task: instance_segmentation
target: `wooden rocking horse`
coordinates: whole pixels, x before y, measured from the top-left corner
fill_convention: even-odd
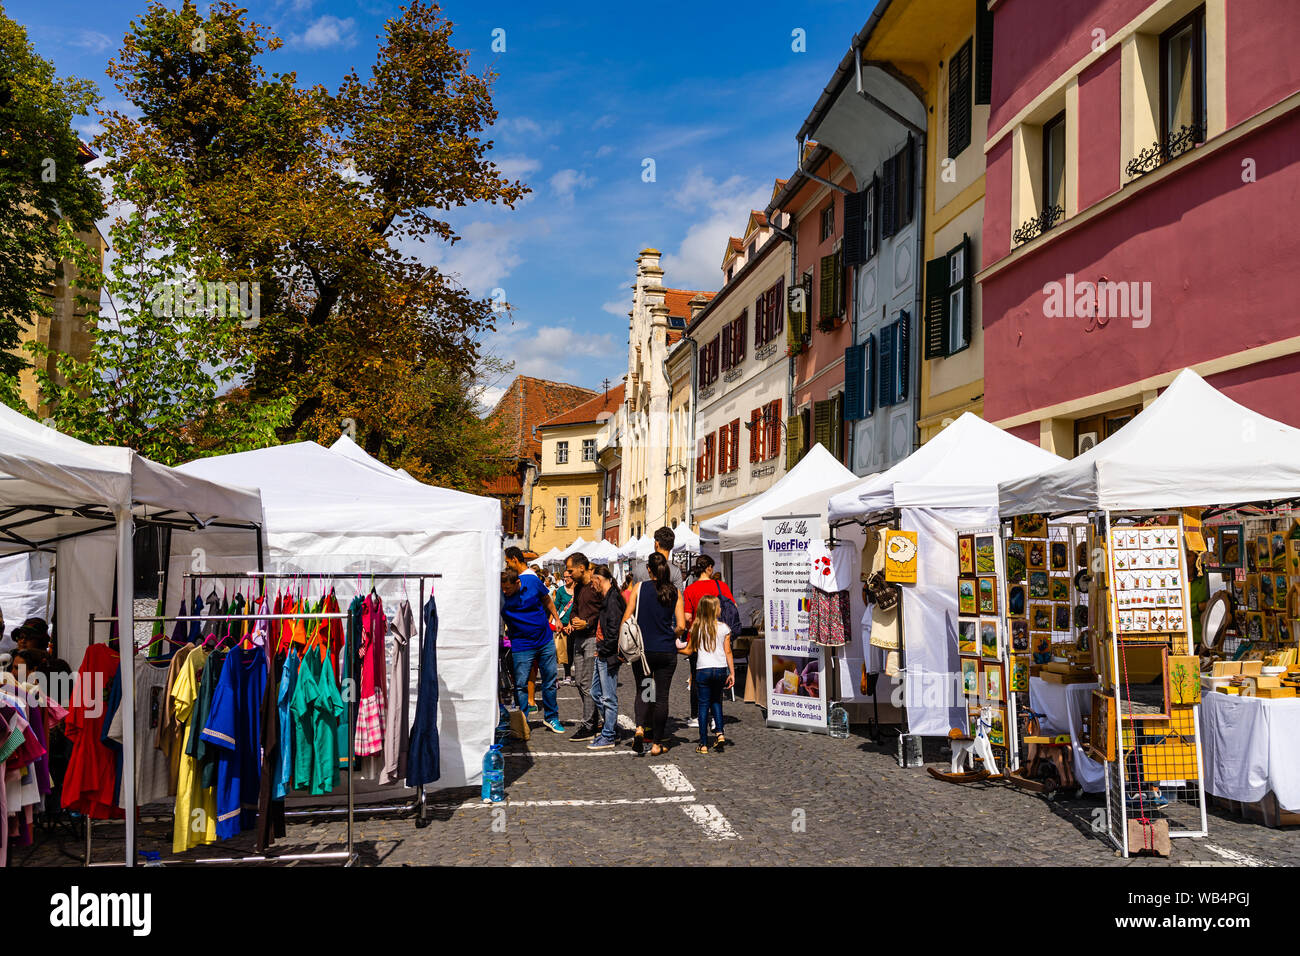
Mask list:
[[[926,767],[931,776],[947,782],[971,782],[1000,776],[988,734],[992,726],[992,708],[987,705],[981,708],[976,724],[976,734],[973,738],[954,728],[949,732],[952,754],[950,772],[946,773],[933,767]],[[983,765],[977,769],[974,762],[977,757],[983,761]],[[962,770],[964,764],[969,770]]]
[[[1026,723],[1027,766],[1010,774],[1008,779],[1015,787],[1033,792],[1050,794],[1058,790],[1074,789],[1077,785],[1073,770],[1073,755],[1072,742],[1069,735],[1044,735],[1041,730],[1040,719],[1043,715],[1029,711]],[[1055,772],[1055,780],[1045,772],[1050,766]]]

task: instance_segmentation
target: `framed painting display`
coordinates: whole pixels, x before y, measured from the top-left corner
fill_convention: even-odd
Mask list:
[[[1013,533],[1015,537],[1030,538],[1047,538],[1047,523],[1045,517],[1041,514],[1026,514],[1013,517]]]
[[[963,576],[975,574],[974,535],[961,535],[958,539],[958,573]]]
[[[991,716],[991,727],[988,733],[988,741],[995,746],[1006,746],[1007,740],[1007,729],[1006,712],[1004,708],[993,708]]]
[[[1047,566],[1047,546],[1045,540],[1028,540],[1026,544],[1026,566],[1029,571],[1045,571]]]
[[[976,737],[978,733],[978,723],[980,716],[980,712],[978,708],[973,710],[968,710],[968,718],[967,735],[972,738]]]
[[[1069,603],[1058,603],[1053,605],[1054,615],[1053,626],[1053,630],[1060,632],[1068,632],[1071,628],[1071,609]]]
[[[1279,639],[1279,635],[1278,620],[1277,616],[1271,613],[1267,613],[1263,615],[1264,629],[1264,640],[1267,642],[1276,643]]]
[[[1027,655],[1013,655],[1010,661],[1010,670],[1008,687],[1011,692],[1029,692],[1029,676],[1030,660]]]
[[[1000,663],[990,663],[986,661],[981,665],[981,698],[987,702],[1003,702],[1006,698],[1004,666]]]
[[[1094,760],[1112,763],[1115,759],[1115,724],[1113,716],[1113,698],[1099,690],[1093,690],[1092,695],[1092,706],[1089,727],[1088,748]]]
[[[978,578],[978,610],[981,615],[993,615],[998,613],[998,589],[996,577],[990,576]]]
[[[1259,571],[1259,566],[1257,544],[1257,539],[1246,539],[1245,546],[1246,567],[1247,573],[1255,573]]]
[[[1069,566],[1069,550],[1068,543],[1062,539],[1049,542],[1049,552],[1050,570],[1056,572],[1068,572]]]
[[[1300,539],[1290,537],[1287,541],[1287,572],[1292,576],[1300,576]]]
[[[1029,574],[1029,597],[1032,599],[1047,599],[1050,592],[1049,579],[1046,571],[1031,571]]]
[[[1006,552],[1006,571],[1009,583],[1019,583],[1025,581],[1026,567],[1026,545],[1023,540],[1011,539],[1007,541]]]
[[[1267,571],[1255,576],[1259,579],[1258,592],[1259,610],[1270,610],[1274,605],[1274,575]]]
[[[991,660],[999,660],[1001,656],[998,619],[981,619],[979,623],[980,641],[980,655],[984,658]]]
[[[1288,581],[1286,574],[1274,574],[1274,598],[1273,609],[1281,611],[1285,611],[1287,607]]]
[[[1010,621],[1010,645],[1012,653],[1021,654],[1028,654],[1031,649],[1031,642],[1028,620],[1018,619]]]
[[[1026,616],[1028,604],[1028,592],[1025,584],[1013,584],[1008,587],[1007,598],[1007,616],[1019,618]]]
[[[1247,573],[1244,590],[1244,603],[1248,611],[1256,611],[1260,610],[1260,576],[1255,573]]]
[[[1052,605],[1048,604],[1031,605],[1029,623],[1030,629],[1036,631],[1052,631],[1053,617]]]
[[[1243,567],[1243,554],[1242,541],[1244,528],[1241,524],[1221,526],[1218,530],[1218,563],[1221,568],[1229,568],[1233,569]]]
[[[979,661],[971,658],[961,658],[961,667],[964,691],[967,695],[974,696],[979,693]]]
[[[1164,643],[1125,643],[1121,641],[1118,648],[1120,672],[1126,679],[1117,683],[1116,692],[1120,701],[1119,714],[1127,721],[1130,714],[1136,718],[1151,720],[1171,717],[1172,712],[1169,681],[1168,648]]]
[[[977,579],[971,578],[958,580],[959,614],[964,615],[977,615],[977,600],[976,595]]]
[[[1257,535],[1255,539],[1256,543],[1255,549],[1257,566],[1258,570],[1272,570],[1272,551],[1270,537],[1267,533],[1261,535]]]
[[[975,655],[979,653],[979,622],[974,620],[958,620],[958,650],[960,655]]]
[[[1272,551],[1271,552],[1271,566],[1276,570],[1284,570],[1284,566],[1286,555],[1286,538],[1283,532],[1275,532],[1271,534]]]
[[[1055,602],[1068,602],[1069,598],[1069,579],[1064,577],[1050,577],[1049,594],[1049,599]]]
[[[1201,700],[1201,688],[1199,658],[1195,656],[1170,656],[1168,660],[1170,695],[1171,703],[1178,706],[1198,704]]]
[[[996,539],[993,535],[977,535],[975,539],[975,555],[976,573],[982,575],[993,575],[996,570],[996,559],[995,555]]]

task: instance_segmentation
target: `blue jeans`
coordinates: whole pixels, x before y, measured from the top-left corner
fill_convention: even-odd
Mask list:
[[[617,657],[603,658],[596,655],[591,685],[591,696],[597,712],[602,715],[603,725],[598,732],[598,743],[613,743],[616,739],[617,717],[617,674],[619,663]]]
[[[708,746],[709,715],[712,714],[717,734],[723,734],[724,721],[722,703],[725,682],[729,672],[726,667],[698,668],[695,674],[699,692],[698,717],[700,744]]]
[[[527,680],[534,662],[538,664],[542,685],[543,718],[547,721],[558,720],[557,683],[557,656],[553,640],[547,640],[541,647],[530,649],[512,647],[513,670],[516,698],[519,708],[526,713],[528,708],[527,689]]]

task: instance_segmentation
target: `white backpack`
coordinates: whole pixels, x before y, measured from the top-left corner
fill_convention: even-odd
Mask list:
[[[634,611],[621,625],[618,643],[618,653],[625,660],[631,662],[640,661],[644,671],[649,671],[648,663],[645,658],[645,651],[642,633],[637,620],[637,615]]]

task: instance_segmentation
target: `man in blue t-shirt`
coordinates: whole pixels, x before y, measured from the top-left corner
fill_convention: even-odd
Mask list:
[[[557,697],[557,659],[551,621],[559,628],[559,615],[550,594],[537,576],[532,574],[521,575],[508,567],[501,574],[501,614],[510,642],[517,705],[526,713],[528,703],[526,682],[535,661],[538,665],[543,686],[542,695],[544,724],[553,732],[563,735],[565,728],[559,719]]]

